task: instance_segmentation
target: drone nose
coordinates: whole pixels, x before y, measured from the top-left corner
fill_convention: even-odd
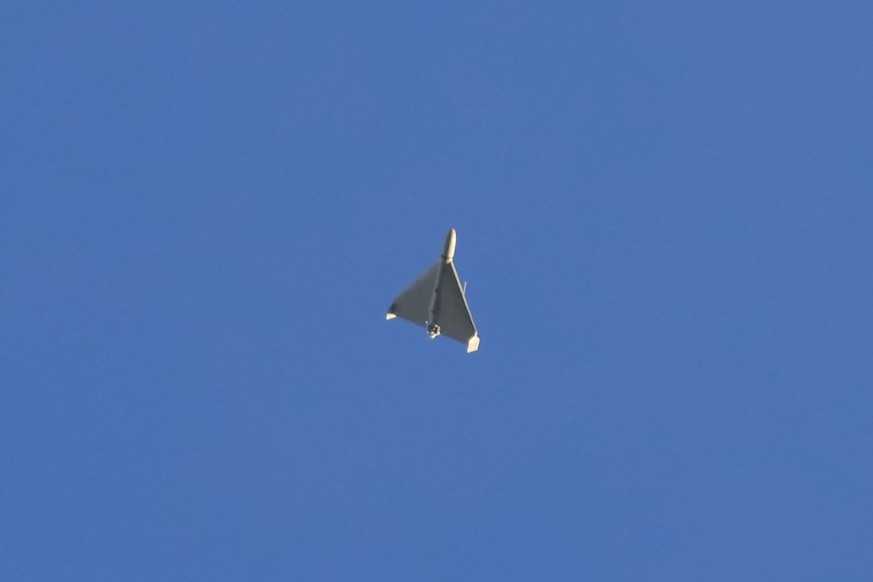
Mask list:
[[[448,233],[445,240],[444,247],[442,255],[444,258],[449,260],[453,259],[454,254],[456,245],[457,235],[455,229],[451,228]]]

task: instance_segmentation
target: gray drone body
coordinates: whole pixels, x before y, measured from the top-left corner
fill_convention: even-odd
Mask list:
[[[388,320],[399,317],[425,328],[431,339],[443,335],[467,345],[467,353],[478,350],[480,340],[465,295],[465,289],[461,284],[453,259],[457,240],[456,230],[450,229],[446,237],[441,258],[418,278],[394,300],[386,316]]]

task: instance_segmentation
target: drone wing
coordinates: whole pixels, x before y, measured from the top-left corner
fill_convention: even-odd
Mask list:
[[[438,261],[420,276],[405,290],[398,296],[394,300],[386,315],[386,319],[400,317],[424,328],[429,317],[429,309],[431,299],[442,262]]]
[[[479,337],[456,269],[452,261],[442,271],[442,275],[440,283],[441,295],[439,322],[441,333],[460,342],[467,344],[467,352],[477,351],[479,344]]]

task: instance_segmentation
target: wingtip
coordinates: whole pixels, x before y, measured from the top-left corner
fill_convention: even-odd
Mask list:
[[[389,312],[386,315],[386,320],[391,320],[395,318],[396,318],[396,314]]]
[[[479,347],[480,339],[477,334],[468,340],[467,349],[467,353],[471,353],[477,351]]]

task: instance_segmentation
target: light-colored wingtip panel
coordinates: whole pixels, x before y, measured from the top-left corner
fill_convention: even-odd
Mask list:
[[[479,347],[480,339],[477,334],[468,340],[467,349],[467,353],[471,353],[477,351]]]
[[[396,318],[396,314],[389,312],[386,315],[386,320],[391,320],[395,318]]]

